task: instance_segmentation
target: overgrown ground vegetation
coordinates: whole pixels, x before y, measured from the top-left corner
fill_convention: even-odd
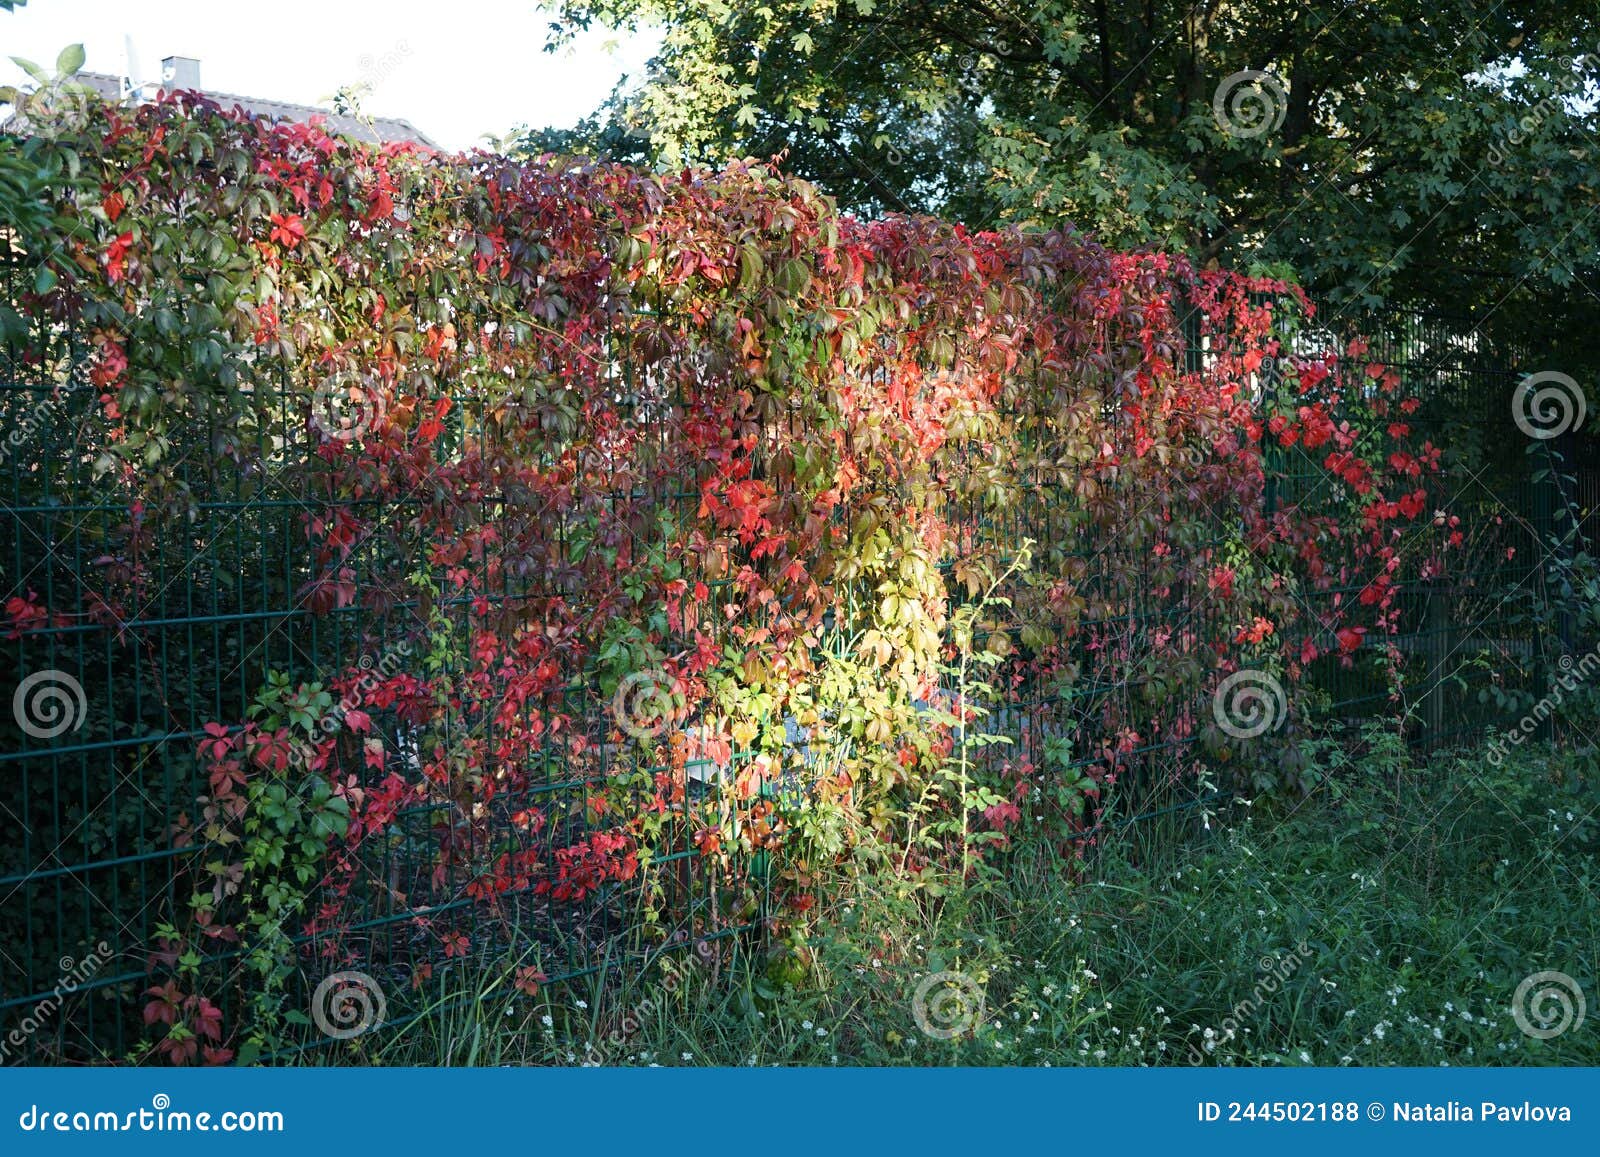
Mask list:
[[[5,633],[15,668],[78,688],[80,739],[123,754],[81,769],[35,725],[3,803],[65,863],[85,864],[70,897],[46,903],[29,842],[3,850],[10,992],[47,993],[101,892],[127,896],[149,926],[117,931],[107,949],[138,969],[93,1033],[64,1017],[39,1053],[57,1059],[249,1064],[296,1048],[360,1004],[329,983],[354,974],[386,998],[394,1021],[464,962],[529,951],[519,990],[604,968],[633,931],[675,928],[727,944],[769,905],[785,945],[859,891],[952,908],[945,879],[1021,855],[1024,803],[1046,800],[1043,841],[1076,850],[1104,818],[1206,794],[1216,780],[1303,791],[1299,746],[1324,684],[1377,686],[1412,583],[1473,566],[1468,537],[1496,526],[1438,509],[1446,468],[1425,397],[1361,335],[1328,328],[1287,282],[1209,270],[1175,254],[1112,251],[1078,233],[972,232],[934,219],[852,220],[815,188],[761,165],[672,173],[362,147],[310,125],[265,123],[188,92],[127,109],[72,90],[70,53],[28,101],[51,131],[3,143],[50,194],[44,217],[16,214],[0,340],[25,388],[1,416],[38,432],[3,515],[23,551],[9,570]],[[81,824],[63,802],[137,776],[141,791]],[[821,948],[799,943],[780,971],[813,986],[829,975]],[[66,644],[87,630],[109,641],[71,662]],[[56,516],[74,505],[103,512],[103,530]],[[263,500],[264,476],[303,507]],[[1291,464],[1302,496],[1272,484]],[[842,863],[865,883],[832,889]],[[129,737],[161,737],[134,761]]]
[[[1600,799],[1591,756],[1532,747],[1495,763],[1483,749],[1415,761],[1387,735],[1369,733],[1349,758],[1331,746],[1320,754],[1334,767],[1319,790],[1296,805],[1261,803],[1163,817],[1110,833],[1080,860],[1030,850],[973,887],[931,890],[880,875],[855,879],[788,945],[722,944],[672,957],[644,977],[609,973],[525,995],[505,976],[443,972],[422,1018],[320,1059],[393,1064],[855,1065],[909,1064],[1144,1065],[1442,1065],[1600,1063],[1600,1041],[1593,1018],[1545,1041],[1522,1032],[1512,1014],[1513,995],[1525,976],[1543,970],[1565,972],[1594,994],[1600,941]],[[913,1005],[918,985],[941,970],[971,979],[935,986],[970,1015],[971,1027],[945,1040],[919,1029]]]

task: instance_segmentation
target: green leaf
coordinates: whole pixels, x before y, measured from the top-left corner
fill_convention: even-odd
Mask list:
[[[25,58],[12,56],[10,60],[40,84],[50,83],[50,77],[41,66]]]
[[[76,74],[84,65],[86,58],[86,54],[82,44],[73,44],[62,49],[57,58],[56,69],[59,76],[64,77]]]

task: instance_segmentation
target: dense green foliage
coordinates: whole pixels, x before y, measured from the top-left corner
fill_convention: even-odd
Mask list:
[[[435,964],[535,934],[552,977],[591,968],[619,926],[702,935],[802,921],[831,865],[860,859],[939,889],[999,859],[1021,833],[1067,846],[1119,811],[1206,794],[1222,778],[1294,793],[1310,787],[1296,744],[1314,725],[1317,673],[1353,669],[1385,694],[1405,583],[1450,569],[1471,529],[1430,501],[1441,452],[1409,421],[1422,403],[1362,339],[1307,326],[1306,303],[1280,282],[1205,271],[1165,254],[1122,254],[1072,233],[971,232],[926,218],[866,222],[842,216],[814,187],[753,165],[672,174],[359,145],[308,125],[266,123],[182,92],[136,108],[74,102],[24,145],[38,167],[78,175],[49,185],[48,213],[0,202],[14,245],[4,351],[17,382],[0,414],[27,450],[3,515],[19,548],[4,570],[7,643],[21,673],[64,672],[80,686],[97,746],[61,754],[36,732],[10,738],[7,806],[83,862],[72,888],[127,878],[122,851],[159,858],[171,899],[139,944],[156,1053],[175,1062],[258,1056],[277,1047],[297,993],[334,962],[382,960],[389,988],[425,983]],[[142,785],[138,802],[95,816],[133,825],[107,849],[62,813],[66,781]],[[74,934],[13,890],[15,902],[31,992]],[[1269,462],[1293,459],[1304,493],[1269,493]],[[0,851],[5,877],[28,880],[28,845]]]
[[[608,976],[579,991],[526,995],[459,973],[436,987],[430,1014],[364,1056],[377,1063],[839,1064],[1409,1065],[1596,1064],[1600,1047],[1591,1022],[1544,1041],[1524,1034],[1511,1014],[1518,983],[1535,970],[1565,971],[1592,995],[1600,946],[1600,837],[1593,763],[1540,748],[1496,767],[1481,750],[1415,767],[1385,737],[1355,756],[1324,748],[1331,787],[1287,813],[1224,812],[1203,828],[1193,818],[1125,830],[1109,838],[1085,880],[1045,860],[932,908],[871,886],[822,914],[807,967],[719,952],[644,980]],[[972,977],[984,1000],[973,1031],[945,1040],[918,1031],[912,1002],[920,980],[941,969]]]
[[[785,165],[857,210],[920,209],[967,221],[1071,222],[1119,246],[1155,243],[1234,266],[1279,262],[1329,298],[1423,302],[1490,311],[1540,345],[1581,341],[1600,249],[1594,80],[1600,73],[1600,12],[1570,0],[1488,5],[1469,0],[1400,0],[1332,5],[1051,0],[1029,4],[983,0],[782,0],[701,4],[700,0],[563,0],[558,28],[662,22],[666,42],[642,88],[619,93],[579,134],[532,135],[530,146],[647,152],[665,162],[784,153]],[[1268,74],[1256,90],[1225,85],[1246,69]]]
[[[1467,248],[1550,303],[1578,276],[1529,259],[1512,218],[1536,202],[1538,157],[1563,213],[1593,196],[1568,133],[1590,114],[1548,102],[1520,144],[1473,121],[1557,76],[1580,21],[1487,18],[1446,50],[1446,11],[1377,6],[1338,52],[1341,22],[1248,7],[1186,15],[1175,50],[1154,4],[1129,21],[1058,4],[1024,16],[977,5],[780,4],[767,10],[571,0],[568,24],[666,14],[672,31],[654,83],[629,106],[545,143],[674,161],[672,171],[361,146],[307,125],[270,125],[185,93],[134,109],[99,104],[36,68],[29,140],[0,140],[0,213],[10,286],[0,320],[10,391],[0,423],[34,440],[14,478],[4,628],[19,674],[70,665],[91,722],[78,749],[6,739],[8,810],[64,839],[71,890],[158,873],[165,902],[122,954],[134,959],[144,1042],[120,1050],[86,1034],[61,1057],[228,1063],[299,1043],[303,989],[338,965],[358,964],[424,1006],[380,1059],[567,1059],[650,1000],[609,1060],[947,1060],[1284,1062],[1590,1058],[1588,1036],[1538,1046],[1512,1034],[1492,1003],[1532,967],[1566,968],[1591,988],[1597,913],[1585,903],[1551,920],[1544,901],[1594,882],[1592,687],[1552,705],[1498,679],[1485,697],[1591,746],[1556,758],[1525,745],[1415,769],[1398,730],[1368,732],[1353,763],[1325,735],[1326,674],[1353,671],[1382,709],[1444,704],[1437,668],[1409,686],[1404,636],[1421,590],[1455,578],[1482,527],[1439,500],[1441,460],[1409,381],[1282,280],[1206,269],[1212,260],[1297,263],[1335,293],[1415,296]],[[1126,251],[1062,229],[973,231],[924,217],[849,218],[812,185],[760,164],[675,168],[779,139],[794,164],[866,211],[905,206],[1034,224],[1088,220]],[[1564,544],[1530,617],[1543,639],[1591,640],[1593,561]],[[1282,77],[1284,124],[1244,133],[1210,108],[1213,71],[1265,57]],[[948,970],[989,1005],[944,1043],[905,1029],[907,992]],[[28,991],[69,946],[57,911],[14,920]],[[1518,62],[1532,72],[1435,91],[1392,60],[1421,40],[1444,72]],[[607,985],[614,947],[662,958],[693,942],[655,996]],[[1192,856],[1117,830],[1130,811],[1154,809],[1224,824],[1139,831],[1202,837]],[[1238,985],[1294,961],[1236,1036]],[[141,693],[179,652],[218,678]],[[149,810],[60,803],[128,781]],[[1470,209],[1458,165],[1476,148],[1496,171]],[[550,995],[547,981],[599,975],[587,1006]],[[1208,812],[1233,787],[1276,822]],[[35,870],[27,842],[0,855],[8,884]],[[839,160],[840,135],[888,167]],[[1460,992],[1443,1010],[1402,996]],[[895,51],[851,78],[886,36]]]

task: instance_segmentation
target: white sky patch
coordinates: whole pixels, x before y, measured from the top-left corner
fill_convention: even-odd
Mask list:
[[[281,0],[260,7],[226,0],[35,0],[26,7],[0,14],[0,83],[18,83],[26,78],[8,59],[16,55],[49,67],[65,45],[83,43],[87,53],[86,71],[126,74],[125,36],[131,37],[142,80],[159,81],[163,56],[198,57],[203,89],[326,107],[339,87],[369,81],[373,87],[361,105],[366,115],[403,117],[444,148],[457,149],[481,144],[484,134],[504,134],[517,125],[567,127],[595,109],[625,72],[636,83],[660,41],[658,32],[619,35],[595,29],[553,56],[543,51],[551,16],[533,0]]]

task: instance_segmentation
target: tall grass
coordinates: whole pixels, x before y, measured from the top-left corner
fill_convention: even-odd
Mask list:
[[[730,943],[662,957],[643,974],[609,969],[528,997],[507,983],[510,972],[449,972],[423,1016],[367,1040],[352,1057],[383,1064],[871,1065],[894,1064],[1339,1065],[1600,1064],[1600,1012],[1549,1040],[1525,1034],[1510,1011],[1522,979],[1541,970],[1567,973],[1591,1003],[1600,999],[1600,824],[1600,792],[1571,757],[1529,750],[1495,768],[1477,752],[1415,765],[1382,740],[1335,770],[1308,800],[1234,807],[1211,817],[1179,812],[1110,833],[1078,857],[1042,848],[1017,853],[1004,871],[933,891],[892,875],[849,881],[811,923],[773,944]]]

